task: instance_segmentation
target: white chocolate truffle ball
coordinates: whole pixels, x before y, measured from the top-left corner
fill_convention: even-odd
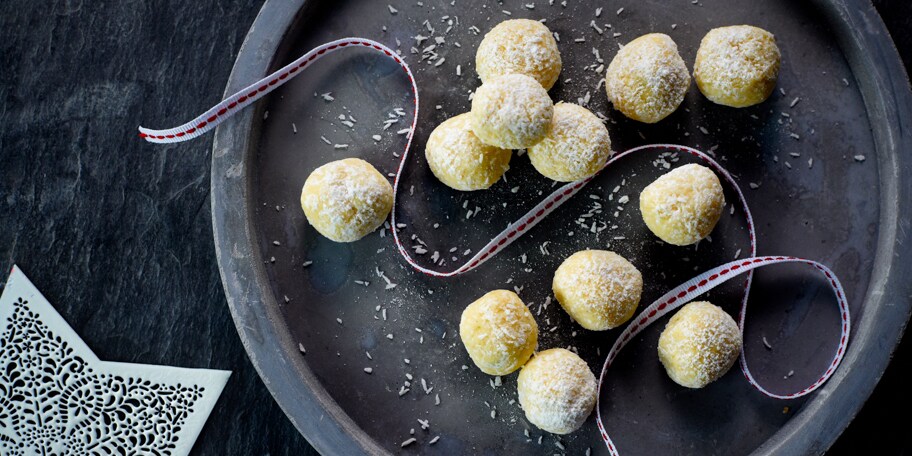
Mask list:
[[[733,107],[746,107],[760,103],[767,99],[774,90],[780,67],[780,53],[773,35],[767,31],[753,26],[741,25],[712,29],[704,37],[698,50],[694,66],[694,78],[700,91],[710,100],[718,104]]]
[[[638,37],[623,47],[609,64],[605,80],[607,94],[614,107],[630,118],[644,123],[656,123],[674,112],[682,102],[690,85],[690,75],[683,60],[678,53],[677,46],[668,35],[654,33]]]
[[[470,114],[464,113],[449,119],[442,123],[431,133],[426,146],[425,155],[431,170],[442,183],[456,190],[467,191],[487,189],[497,181],[509,167],[512,151],[487,145],[481,142],[471,130]]]
[[[509,74],[490,79],[477,89],[473,97],[471,110],[472,130],[483,143],[506,149],[522,149],[532,146],[543,138],[550,128],[553,115],[553,104],[544,88],[531,77],[519,74]]]
[[[671,318],[660,336],[658,344],[658,356],[670,378],[681,386],[692,388],[701,388],[720,378],[730,369],[737,359],[742,348],[742,335],[733,318],[719,307],[705,301],[688,303]]]
[[[349,158],[328,163],[314,170],[306,180],[301,193],[301,204],[307,220],[322,235],[336,242],[352,242],[360,239],[380,226],[388,216],[393,206],[393,190],[388,180],[366,161],[354,158]]]
[[[555,39],[550,30],[542,22],[526,19],[512,19],[500,23],[484,36],[477,50],[476,57],[476,69],[482,81],[485,82],[495,77],[507,74],[523,74],[531,77],[541,84],[546,90],[550,89],[558,79],[562,65],[560,53]]]
[[[488,293],[469,305],[463,312],[460,323],[460,337],[471,358],[478,368],[489,375],[506,375],[520,368],[530,357],[537,347],[538,327],[530,311],[516,293],[506,290],[496,290]]]
[[[693,244],[703,239],[711,233],[720,218],[725,201],[722,187],[718,178],[709,168],[695,164],[688,164],[677,168],[661,176],[645,188],[640,195],[640,208],[643,219],[647,226],[657,237],[670,244],[681,246]]]
[[[642,276],[635,266],[616,253],[602,250],[584,250],[575,253],[569,257],[558,267],[553,278],[552,289],[557,300],[567,313],[578,323],[586,329],[598,331],[615,328],[629,320],[633,315],[639,303],[643,285]]]
[[[528,420],[542,430],[556,434],[568,434],[580,428],[591,412],[596,402],[597,386],[595,377],[585,362],[579,356],[568,350],[559,348],[542,351],[536,354],[522,369],[517,379],[518,398]]]
[[[560,182],[570,182],[590,177],[602,168],[611,154],[611,143],[607,128],[594,114],[587,109],[574,104],[558,103],[554,108],[554,114],[551,129],[542,140],[528,149],[530,160],[533,166],[544,176]]]

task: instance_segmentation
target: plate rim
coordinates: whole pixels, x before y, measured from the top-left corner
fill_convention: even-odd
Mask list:
[[[755,450],[753,455],[822,453],[828,449],[853,419],[879,382],[902,336],[912,310],[912,283],[903,283],[912,272],[912,262],[894,258],[895,251],[912,240],[912,187],[904,176],[912,174],[912,160],[902,160],[902,151],[912,151],[912,129],[904,129],[902,125],[912,125],[912,92],[903,64],[883,21],[869,0],[810,0],[826,17],[861,91],[873,133],[881,182],[878,238],[871,280],[863,300],[866,311],[856,325],[842,367],[788,422]],[[217,262],[228,306],[245,351],[270,393],[299,432],[322,454],[389,454],[336,403],[303,360],[288,362],[285,355],[299,351],[282,319],[263,268],[259,248],[253,237],[252,209],[247,198],[251,191],[247,159],[253,152],[263,105],[257,102],[254,108],[242,111],[216,128],[212,150],[211,185],[212,223]],[[288,32],[302,19],[305,6],[316,0],[266,0],[245,38],[231,72],[225,91],[226,97],[266,74]],[[889,350],[870,350],[885,345]]]

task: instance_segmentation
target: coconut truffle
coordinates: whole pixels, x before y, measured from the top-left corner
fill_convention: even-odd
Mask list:
[[[530,357],[537,346],[538,328],[533,316],[521,299],[514,292],[506,290],[496,290],[488,293],[469,305],[463,312],[460,323],[460,337],[471,358],[478,368],[489,375],[506,375],[520,368]]]
[[[705,35],[698,50],[694,66],[694,78],[700,91],[710,100],[718,104],[733,107],[745,107],[764,102],[774,90],[780,67],[780,53],[773,35],[765,30],[747,25],[739,25],[712,29]]]
[[[505,149],[522,149],[534,145],[544,137],[550,128],[553,115],[553,104],[544,88],[531,77],[519,74],[508,74],[490,79],[477,89],[473,97],[471,110],[472,130],[483,143]]]
[[[614,107],[631,119],[647,123],[654,123],[663,119],[675,111],[682,102],[690,84],[690,75],[674,41],[669,36],[662,34],[648,34],[635,39],[623,47],[609,64],[605,81],[607,94]]]
[[[658,356],[670,378],[681,386],[692,388],[701,388],[723,376],[734,364],[742,348],[742,335],[737,325],[731,316],[718,307],[708,302],[693,302],[684,306],[671,318],[660,336],[658,344]]]
[[[528,149],[529,157],[533,166],[544,176],[560,182],[571,182],[592,176],[602,168],[611,154],[611,143],[607,128],[594,114],[587,109],[570,103],[558,103],[555,107],[551,129],[542,140]]]
[[[314,170],[306,180],[301,193],[301,205],[308,221],[322,235],[336,242],[352,242],[360,239],[380,226],[388,216],[393,206],[393,190],[388,180],[366,161],[354,158],[349,158],[328,163]]]
[[[667,243],[680,246],[694,244],[710,234],[720,218],[725,201],[722,187],[718,178],[709,168],[695,164],[687,164],[662,175],[643,190],[640,196],[640,209],[644,222],[653,233]]]
[[[561,58],[556,41],[550,30],[541,22],[525,19],[512,19],[500,23],[485,35],[476,52],[476,69],[482,81],[485,82],[498,76],[515,73],[530,76],[548,91],[558,79],[562,66]]]
[[[580,428],[591,412],[596,402],[597,386],[595,377],[585,362],[573,352],[565,349],[557,348],[537,353],[522,369],[517,379],[518,398],[528,420],[533,424],[545,431],[556,434],[568,434]]]
[[[642,276],[635,266],[621,256],[613,252],[601,250],[583,250],[575,253],[569,257],[558,267],[553,278],[552,287],[556,299],[568,314],[578,323],[586,329],[598,331],[615,328],[629,320],[633,315],[639,303],[643,285]]]
[[[481,142],[471,130],[469,113],[464,113],[449,119],[437,126],[431,134],[426,145],[425,156],[432,172],[442,183],[456,190],[469,191],[487,189],[497,181],[509,167],[512,151],[487,145]]]

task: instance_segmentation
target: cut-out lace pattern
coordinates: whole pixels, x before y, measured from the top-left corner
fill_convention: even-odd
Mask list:
[[[58,455],[171,455],[175,448],[181,431],[196,402],[202,397],[204,388],[197,385],[173,385],[159,384],[145,379],[107,373],[97,370],[70,347],[68,343],[41,321],[39,315],[28,309],[27,302],[21,297],[14,302],[14,309],[0,337],[0,456]]]

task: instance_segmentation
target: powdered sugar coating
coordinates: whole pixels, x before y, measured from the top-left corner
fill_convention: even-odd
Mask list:
[[[550,30],[540,22],[527,19],[513,19],[501,22],[485,35],[476,52],[476,69],[483,82],[502,75],[516,73],[532,77],[548,91],[558,79],[562,65],[560,53],[555,39]]]
[[[739,355],[742,347],[742,337],[739,329],[732,317],[718,307],[708,302],[690,302],[679,310],[669,321],[659,338],[658,347],[659,358],[671,379],[682,386],[690,388],[701,388],[720,378],[732,367]]]
[[[473,97],[471,110],[472,130],[480,140],[486,144],[505,149],[522,149],[534,145],[544,137],[550,128],[553,115],[553,104],[545,89],[531,77],[519,74],[509,74],[490,79],[477,89]]]
[[[314,170],[306,180],[302,190],[301,203],[306,218],[319,233],[335,242],[352,242],[360,239],[380,226],[389,214],[393,204],[393,192],[390,183],[369,163],[361,159],[349,158],[328,163]]]
[[[597,331],[615,328],[629,320],[633,315],[639,303],[643,286],[642,276],[635,266],[621,256],[613,252],[601,250],[584,250],[569,256],[556,270],[552,284],[552,288],[557,300],[567,313],[584,328]]]
[[[678,53],[677,46],[668,35],[654,33],[638,37],[623,47],[609,64],[606,76],[606,91],[609,99],[616,108],[629,118],[647,123],[654,123],[663,119],[676,110],[683,100],[690,85],[690,75],[683,60]]]
[[[695,164],[686,164],[661,176],[643,190],[640,196],[640,209],[645,223],[654,234],[667,243],[680,246],[694,244],[711,233],[719,219],[725,202],[722,186],[717,176],[708,168]]]
[[[528,420],[533,424],[545,431],[557,434],[568,434],[578,429],[586,420],[596,403],[597,386],[595,377],[587,365],[579,356],[568,350],[559,348],[539,352],[522,369],[517,379],[518,398]]]
[[[506,290],[495,290],[486,294],[471,304],[463,311],[460,323],[460,337],[473,362],[484,372],[490,375],[506,375],[520,368],[530,357],[536,348],[538,339],[538,326],[529,310],[516,293]]]
[[[467,191],[487,189],[497,181],[509,167],[512,151],[487,145],[481,142],[471,130],[470,114],[464,113],[449,119],[439,125],[431,134],[426,145],[425,156],[432,171],[439,180],[453,189]]]
[[[594,114],[587,109],[571,103],[558,103],[554,108],[554,114],[551,129],[542,140],[527,150],[532,164],[543,175],[551,179],[562,182],[570,182],[586,178],[598,172],[605,164],[611,153],[611,143],[607,128]]]
[[[767,99],[774,90],[779,72],[781,55],[773,35],[767,31],[756,27],[745,25],[714,28],[705,35],[698,50],[694,66],[694,78],[701,92],[709,99],[715,103],[733,107],[746,107],[760,103]]]

